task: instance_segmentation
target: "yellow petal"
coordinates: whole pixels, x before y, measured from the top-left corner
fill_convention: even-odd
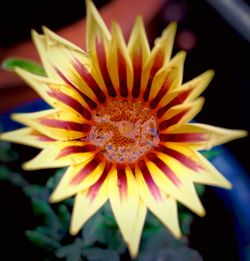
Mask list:
[[[75,199],[74,204],[71,222],[70,228],[70,232],[72,235],[76,235],[84,224],[86,223],[91,216],[95,214],[102,205],[107,201],[108,197],[108,187],[107,176],[109,172],[109,168],[105,168],[105,169],[101,176],[100,177],[92,186],[85,190],[81,191],[77,194]]]
[[[139,16],[137,17],[130,36],[128,44],[128,49],[131,60],[132,61],[133,61],[133,57],[137,54],[141,52],[142,56],[142,65],[143,65],[149,56],[150,52],[150,48],[148,42],[147,36],[145,30],[144,23],[143,25],[143,20],[141,16]]]
[[[133,235],[130,240],[130,242],[128,246],[131,257],[134,258],[137,256],[139,249],[140,241],[143,230],[144,225],[147,212],[147,209],[145,203],[141,200],[139,200],[139,202],[135,219],[133,223],[132,234]]]
[[[128,52],[120,27],[116,23],[112,23],[112,31],[111,33],[112,37],[109,49],[108,55],[107,66],[110,76],[112,82],[117,92],[120,92],[121,96],[126,97],[128,96],[128,91],[131,91],[131,87],[133,82],[133,74],[131,61]]]
[[[54,41],[56,45],[57,44],[62,46],[66,46],[64,47],[74,51],[76,53],[83,53],[83,50],[71,42],[62,37],[55,33],[45,26],[42,26],[43,31],[45,35],[50,41]]]
[[[176,143],[165,143],[164,146],[161,145],[157,148],[177,161],[182,164],[184,173],[185,171],[193,182],[217,186],[226,188],[230,188],[231,186],[230,182],[219,173],[208,160],[207,160],[198,152],[188,145],[184,146],[180,144]]]
[[[143,92],[144,92],[147,85],[151,85],[151,82],[156,72],[164,65],[168,64],[169,60],[170,59],[173,46],[174,38],[176,30],[176,23],[171,23],[163,32],[161,37],[155,40],[155,45],[150,55],[149,56],[143,69],[142,75],[143,75],[141,82],[141,88]]]
[[[208,70],[190,81],[189,81],[184,84],[183,84],[181,88],[184,90],[187,89],[192,88],[192,90],[190,94],[188,96],[186,100],[187,101],[191,101],[197,98],[207,87],[210,83],[212,79],[214,76],[214,71],[212,70]]]
[[[206,172],[201,175],[198,173],[192,172],[191,175],[193,182],[211,185],[217,186],[230,189],[232,186],[232,185],[216,168],[202,155],[198,152],[196,152],[197,156],[198,159],[199,157],[199,161],[206,171]]]
[[[200,111],[201,110],[204,103],[204,98],[200,97],[194,101],[188,103],[180,104],[182,105],[177,105],[174,107],[170,109],[163,115],[162,120],[159,125],[159,129],[161,130],[161,133],[169,133],[174,132],[175,129],[179,129],[182,125],[188,122],[194,118]]]
[[[74,164],[78,164],[84,162],[92,157],[97,151],[95,147],[85,142],[79,141],[64,141],[66,142],[55,141],[48,145],[34,158],[28,162],[24,163],[23,168],[26,170],[33,170],[47,168],[54,168],[68,166]]]
[[[156,166],[153,161],[147,161],[147,166],[151,174],[154,181],[166,194],[182,203],[183,204],[197,214],[204,217],[205,211],[198,197],[196,192],[192,181],[187,172],[185,172],[183,166],[172,158],[165,154],[161,153],[157,153],[157,157],[159,157],[161,161],[165,163],[166,167],[163,169]]]
[[[63,84],[59,82],[54,81],[48,78],[38,76],[28,72],[20,68],[16,68],[16,73],[28,83],[47,103],[53,107],[57,109],[69,109],[73,112],[77,113],[80,118],[86,113],[89,115],[91,115],[88,109],[89,108],[87,104],[82,97],[76,90],[69,86]]]
[[[133,249],[132,243],[134,243],[134,239],[138,232],[133,230],[134,228],[134,223],[137,219],[137,215],[139,200],[136,182],[132,172],[127,166],[126,169],[119,170],[113,169],[109,176],[109,196],[112,210],[119,227],[124,240],[128,245],[129,249]]]
[[[91,71],[92,65],[91,61],[87,54],[82,51],[76,50],[66,45],[60,41],[55,37],[51,38],[52,36],[46,28],[45,35],[40,35],[33,31],[32,32],[33,40],[37,48],[43,64],[49,77],[54,80],[60,81],[62,83],[69,85],[78,90],[88,97],[94,101],[96,100],[95,94],[86,82],[84,78],[81,74],[81,70],[80,66],[84,66],[84,72],[86,73]]]
[[[194,138],[196,134],[203,136],[201,140],[197,140],[197,142],[194,140],[193,142],[187,140],[186,142],[192,145],[197,149],[201,150],[205,149],[208,150],[215,146],[240,138],[247,136],[247,132],[244,130],[235,130],[222,128],[204,124],[200,124],[196,123],[198,124],[186,124],[174,130],[171,134],[194,134]],[[185,140],[182,141],[185,142]]]
[[[50,198],[50,202],[57,202],[65,199],[83,190],[88,188],[96,182],[100,177],[103,172],[105,166],[105,162],[100,160],[95,156],[79,164],[70,166],[51,195]]]
[[[103,20],[98,11],[94,5],[91,0],[86,0],[86,5],[87,13],[86,18],[87,16],[87,38],[86,36],[87,50],[91,51],[95,50],[95,42],[97,38],[104,40],[109,42],[111,40],[111,36]]]
[[[12,117],[14,120],[21,123],[32,127],[36,130],[48,137],[63,141],[66,140],[72,140],[84,137],[86,136],[90,129],[90,124],[89,126],[88,121],[84,121],[83,118],[79,117],[67,110],[63,111],[59,111],[54,109],[50,109],[52,110],[47,110],[38,112],[30,113],[23,113],[13,114]]]
[[[0,139],[3,140],[16,143],[27,145],[38,148],[45,148],[47,147],[49,143],[54,142],[54,140],[36,131],[31,128],[22,128],[20,129],[0,134]]]
[[[128,50],[132,64],[133,68],[133,79],[132,94],[135,98],[139,97],[140,92],[141,78],[143,77],[142,70],[142,69],[145,65],[145,63],[148,58],[150,53],[150,49],[147,38],[143,22],[142,17],[137,17],[128,43]]]
[[[146,205],[154,214],[171,232],[175,237],[179,238],[181,235],[178,219],[178,214],[176,201],[172,198],[167,196],[165,192],[163,192],[151,179],[149,184],[147,184],[144,178],[142,173],[138,167],[136,170],[136,179],[138,186],[141,198]],[[149,186],[151,186],[152,191],[150,191]],[[157,197],[154,193],[158,192]]]
[[[203,92],[210,82],[214,74],[214,73],[211,69],[192,80],[186,83],[179,87],[173,88],[162,97],[158,105],[157,112],[157,117],[161,118],[164,113],[170,108],[174,106],[188,102],[193,101]],[[152,105],[151,106],[153,109]]]
[[[157,97],[157,94],[161,91],[160,95],[162,96],[160,98],[168,97],[168,93],[170,90],[177,89],[181,86],[183,77],[183,68],[186,55],[186,52],[182,51],[181,51],[174,56],[169,63],[164,66],[158,71],[153,80],[151,90],[149,96],[149,100],[151,100]],[[163,88],[167,89],[165,90],[167,91],[163,92]]]

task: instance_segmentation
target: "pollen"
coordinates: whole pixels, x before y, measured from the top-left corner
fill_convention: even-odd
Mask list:
[[[93,120],[93,124],[89,133],[88,140],[94,145],[100,148],[104,156],[111,162],[124,163],[134,163],[152,148],[158,145],[160,141],[157,128],[157,123],[156,119],[151,112],[150,109],[143,105],[141,101],[134,102],[113,100],[107,104],[107,105],[96,110]]]

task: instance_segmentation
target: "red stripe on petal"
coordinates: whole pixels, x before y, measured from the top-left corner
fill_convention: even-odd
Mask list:
[[[159,136],[161,141],[166,142],[202,142],[207,140],[207,135],[204,133],[176,133],[174,134],[160,134]]]
[[[163,64],[163,59],[164,55],[162,51],[160,50],[159,50],[155,57],[153,64],[151,68],[151,69],[148,81],[145,92],[144,93],[143,97],[144,101],[148,101],[150,91],[153,79],[155,75],[160,68]]]
[[[54,119],[43,118],[39,119],[40,124],[47,126],[47,127],[56,128],[73,131],[84,132],[89,132],[91,128],[92,127],[88,124],[78,123],[69,121],[65,121]]]
[[[99,154],[98,154],[88,163],[74,176],[70,182],[71,185],[77,185],[82,182],[85,178],[93,172],[101,162],[103,159],[103,157]]]
[[[133,59],[133,73],[134,77],[133,82],[132,95],[134,98],[138,98],[140,94],[141,75],[142,71],[142,54],[141,50],[139,50],[134,54]]]
[[[74,90],[76,90],[83,98],[91,109],[95,109],[97,106],[97,104],[91,99],[86,95],[79,90],[72,82],[67,79],[67,78],[59,69],[55,68],[56,72],[61,79],[68,85],[74,88]]]
[[[183,164],[185,166],[192,170],[196,171],[203,170],[203,167],[199,164],[190,158],[183,154],[177,151],[166,147],[162,145],[158,146],[160,147],[155,148],[155,150],[166,154],[177,160]]]
[[[159,125],[159,130],[161,131],[173,125],[174,125],[179,122],[182,118],[188,111],[189,110],[184,110],[173,117],[167,120],[162,121]]]
[[[37,140],[47,142],[52,142],[56,140],[54,139],[49,137],[36,132],[34,132],[30,133],[34,136],[36,136]]]
[[[97,98],[100,103],[104,103],[106,101],[106,97],[104,93],[99,86],[91,74],[87,69],[78,59],[74,59],[73,63],[74,67],[82,78],[87,84],[90,88],[95,94]]]
[[[183,103],[188,96],[192,90],[188,90],[181,92],[179,95],[172,100],[165,106],[161,108],[157,111],[157,117],[160,118],[162,117],[167,110],[176,105]]]
[[[177,186],[177,187],[181,185],[181,181],[179,179],[171,169],[159,158],[158,158],[156,154],[152,153],[148,153],[147,156],[148,160],[152,161],[169,179],[173,184]]]
[[[150,105],[152,109],[156,108],[162,98],[167,92],[169,89],[171,82],[169,78],[167,78],[160,89],[155,98],[151,101]]]
[[[88,189],[87,196],[89,198],[90,202],[91,203],[96,197],[99,191],[107,176],[112,166],[112,164],[108,163],[107,163],[104,170],[102,174],[95,184],[93,185]]]
[[[141,171],[141,172],[146,183],[151,194],[155,200],[160,201],[162,200],[162,198],[159,190],[157,186],[152,178],[152,177],[146,165],[144,160],[140,160],[138,163],[138,166]]]
[[[128,96],[127,79],[127,73],[126,62],[123,56],[120,51],[119,49],[117,52],[118,61],[118,65],[119,83],[119,87],[120,93],[122,97],[126,97]]]
[[[49,96],[54,98],[65,104],[73,109],[83,116],[85,119],[90,120],[91,120],[92,116],[90,112],[90,111],[85,108],[75,99],[58,90],[51,89],[51,90],[47,92]]]
[[[117,165],[117,183],[119,190],[121,200],[124,200],[122,199],[126,198],[127,194],[127,180],[125,166],[123,165]]]
[[[111,97],[116,97],[117,95],[114,87],[109,74],[107,66],[107,63],[105,51],[102,41],[100,41],[97,37],[96,42],[96,53],[99,66],[101,73],[107,89],[108,93]]]
[[[83,153],[92,152],[96,150],[96,147],[93,145],[87,144],[89,145],[81,146],[69,146],[62,149],[56,158],[57,159],[67,156],[71,154],[79,153]]]

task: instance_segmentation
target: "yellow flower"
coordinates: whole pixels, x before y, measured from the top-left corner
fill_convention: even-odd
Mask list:
[[[125,43],[120,27],[114,22],[110,33],[91,1],[87,1],[87,48],[86,52],[43,27],[44,34],[40,35],[33,31],[32,35],[48,77],[37,76],[17,67],[16,71],[53,109],[38,112],[14,114],[13,119],[27,126],[27,127],[0,135],[2,139],[43,149],[36,157],[24,164],[24,169],[29,170],[69,166],[59,184],[51,196],[50,201],[57,202],[76,194],[70,229],[71,234],[77,234],[86,222],[108,199],[121,232],[132,256],[136,256],[145,219],[147,208],[177,237],[181,236],[178,220],[177,201],[181,203],[202,217],[205,212],[194,188],[194,182],[230,188],[231,184],[198,152],[246,135],[246,131],[225,129],[202,124],[187,123],[202,109],[204,98],[197,98],[209,83],[214,73],[210,70],[186,83],[182,84],[183,66],[186,53],[182,51],[170,58],[177,24],[171,23],[156,42],[154,48],[150,50],[146,36],[142,19],[138,17],[133,28],[128,44]]]

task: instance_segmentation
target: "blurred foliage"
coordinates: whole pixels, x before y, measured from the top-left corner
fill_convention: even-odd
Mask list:
[[[27,238],[36,246],[43,249],[48,255],[44,257],[44,260],[50,260],[51,254],[56,260],[77,261],[108,261],[131,260],[126,245],[123,240],[111,210],[109,203],[107,203],[88,221],[82,230],[76,237],[70,236],[68,232],[73,204],[73,197],[58,204],[49,204],[48,198],[55,187],[61,178],[65,170],[61,169],[57,170],[48,180],[45,186],[38,184],[30,184],[21,174],[13,171],[7,167],[6,163],[17,161],[17,153],[13,152],[9,143],[0,142],[0,180],[5,180],[20,188],[31,201],[34,214],[38,219],[43,221],[42,225],[37,226],[35,229],[26,231]],[[182,231],[184,235],[181,240],[175,239],[161,223],[149,211],[148,213],[143,231],[139,255],[134,261],[162,261],[169,260],[188,261],[192,260],[197,261],[203,260],[197,251],[190,248],[188,242],[188,235],[190,232],[190,226],[193,219],[192,213],[182,206],[179,206],[179,217]],[[196,186],[197,192],[201,197],[204,192],[204,188],[201,184]]]
[[[21,68],[27,71],[37,75],[44,76],[46,75],[45,71],[42,66],[30,60],[26,59],[18,58],[16,58],[12,57],[14,58],[9,58],[5,60],[2,64],[2,68],[6,70],[13,71],[16,69],[14,68]]]

